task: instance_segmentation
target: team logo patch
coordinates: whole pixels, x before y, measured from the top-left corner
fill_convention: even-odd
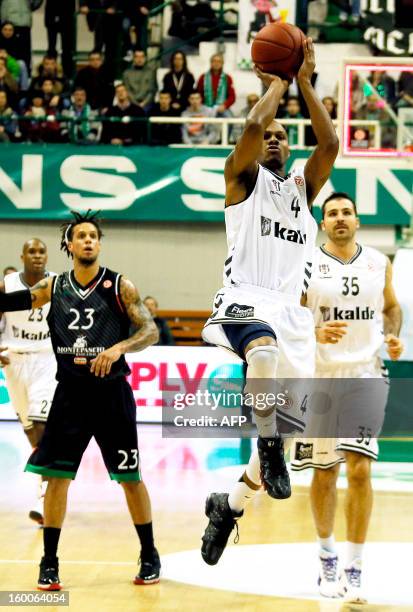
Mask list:
[[[271,231],[271,219],[263,216],[261,216],[261,236],[266,236],[270,235]]]
[[[252,317],[254,316],[254,307],[249,306],[245,305],[241,305],[234,303],[227,307],[225,312],[225,316],[232,318],[241,319]]]
[[[320,263],[319,268],[320,273],[324,275],[329,274],[330,270],[330,269],[328,264],[321,264]]]
[[[75,357],[74,360],[73,359],[75,365],[86,365],[87,363],[87,359],[84,357]]]
[[[297,187],[303,187],[304,185],[304,180],[303,178],[299,176],[295,176],[294,178],[295,184],[296,182]]]
[[[111,287],[112,285],[112,281],[108,280],[105,280],[103,283],[103,287],[106,289]]]
[[[300,461],[307,459],[312,459],[313,457],[313,444],[311,443],[306,443],[298,442],[296,443],[295,452],[295,460]]]
[[[320,311],[322,316],[323,322],[326,322],[331,320],[331,318],[330,307],[328,307],[320,306]]]

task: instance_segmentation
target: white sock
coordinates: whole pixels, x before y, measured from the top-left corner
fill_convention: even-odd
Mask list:
[[[235,485],[229,495],[228,502],[230,509],[234,512],[238,513],[242,512],[249,501],[254,497],[257,492],[256,490],[252,489],[243,481],[238,481]]]
[[[346,544],[346,550],[345,567],[349,567],[356,558],[361,560],[363,552],[364,543],[359,544],[347,541]]]
[[[325,550],[329,552],[334,553],[336,552],[335,542],[335,538],[333,534],[332,535],[326,538],[324,538],[318,537],[318,541],[321,549]]]
[[[258,486],[261,486],[260,467],[260,463],[258,453],[258,449],[255,447],[250,457],[249,462],[246,469],[246,474],[249,480]]]

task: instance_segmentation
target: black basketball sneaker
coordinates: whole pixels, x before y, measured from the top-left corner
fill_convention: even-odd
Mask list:
[[[160,582],[160,575],[161,565],[159,555],[157,550],[153,549],[152,554],[145,556],[141,554],[140,561],[140,566],[139,573],[135,576],[134,580],[134,584],[140,585],[154,584]]]
[[[258,441],[257,445],[260,463],[260,469],[261,479],[265,489],[270,497],[277,499],[284,499],[291,496],[291,489],[289,476],[284,457],[284,447],[282,438],[278,437],[272,438],[266,438],[258,437]]]
[[[236,536],[233,543],[237,543],[239,539],[238,530],[237,519],[243,515],[243,512],[235,513],[230,509],[228,502],[228,493],[211,493],[206,501],[205,513],[209,520],[208,525],[202,538],[201,554],[205,562],[210,565],[217,564],[226,546],[229,537],[234,527],[236,528]]]
[[[57,557],[49,557],[43,556],[40,563],[40,570],[37,588],[40,590],[51,591],[56,591],[61,590],[62,586],[63,586],[60,581],[58,571],[59,573],[59,563]]]

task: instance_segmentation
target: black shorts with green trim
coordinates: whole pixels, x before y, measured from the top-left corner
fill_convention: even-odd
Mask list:
[[[132,390],[124,377],[110,380],[86,378],[88,379],[73,378],[59,382],[57,386],[43,436],[38,447],[29,458],[25,471],[33,472],[44,476],[74,479],[84,452],[93,436],[100,448],[104,462],[112,480],[121,481],[141,481],[136,421],[136,406]]]

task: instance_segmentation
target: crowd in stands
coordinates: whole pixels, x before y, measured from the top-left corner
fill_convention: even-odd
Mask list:
[[[48,50],[40,64],[32,67],[30,33],[32,13],[44,0],[0,0],[0,142],[67,142],[85,145],[100,143],[126,145],[145,143],[164,145],[176,143],[195,144],[215,144],[220,142],[221,130],[214,124],[202,122],[203,117],[233,117],[237,91],[232,76],[225,71],[223,55],[217,53],[211,56],[209,70],[195,78],[188,68],[184,51],[175,51],[170,58],[170,70],[164,75],[162,87],[158,88],[155,63],[147,59],[145,48],[148,15],[151,5],[151,0],[78,0],[45,0],[45,21],[48,37]],[[394,114],[403,106],[413,107],[413,72],[402,72],[398,82],[384,72],[374,71],[364,82],[354,73],[352,88],[352,119],[379,120],[383,125],[382,146],[393,146],[395,138]],[[76,67],[72,50],[74,27],[73,13],[78,5],[94,35],[94,47],[88,56],[87,64]],[[286,94],[277,114],[281,118],[294,119],[309,118],[309,112],[299,91],[298,96]],[[179,25],[175,15],[194,10],[192,22],[199,27],[214,18],[204,7],[195,9],[182,1],[174,4],[172,28],[189,27],[187,16]],[[180,116],[200,119],[195,122],[180,124],[151,123],[148,131],[147,117],[175,118]],[[116,69],[114,41],[120,31],[124,42],[122,50],[125,62],[121,71]],[[236,115],[245,118],[259,97],[252,92],[246,99],[246,106]],[[336,100],[333,94],[324,98],[323,102],[332,118],[336,118]],[[298,144],[298,129],[296,125],[288,125],[289,145]],[[243,127],[235,125],[230,129],[230,141],[235,143]],[[314,138],[310,127],[305,130],[305,144],[312,145]],[[63,49],[60,63],[56,52],[58,35]],[[352,10],[359,10],[355,1],[349,4]]]

